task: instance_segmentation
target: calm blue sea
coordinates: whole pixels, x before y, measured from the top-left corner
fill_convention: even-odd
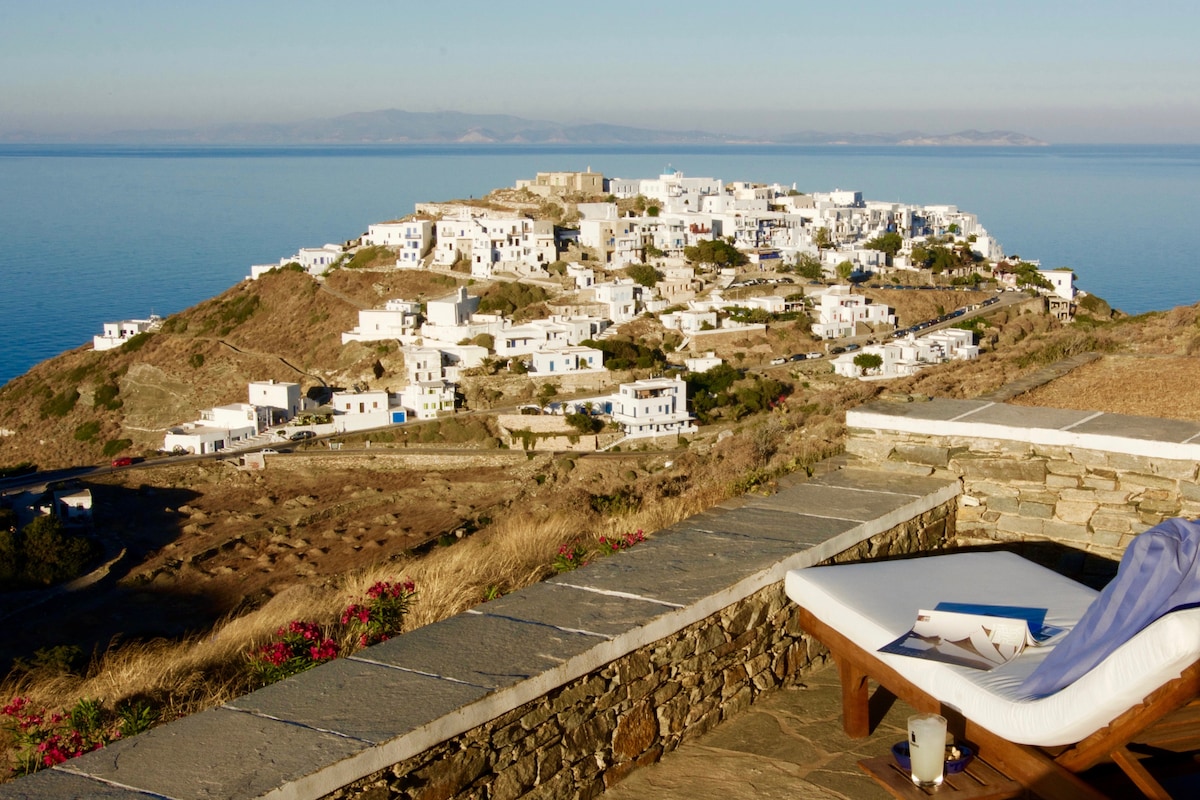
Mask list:
[[[1200,205],[1200,146],[1058,146],[1036,148],[755,147],[499,147],[493,146],[281,147],[0,146],[0,316],[10,324],[0,348],[0,384],[61,351],[87,343],[105,321],[171,314],[220,292],[245,277],[251,264],[273,262],[303,247],[355,238],[371,223],[410,214],[416,202],[477,196],[542,171],[592,169],[614,177],[652,177],[672,167],[692,176],[796,184],[802,192],[857,188],[869,199],[952,204],[974,213],[1009,253],[1076,270],[1079,285],[1130,314],[1200,302],[1200,260],[1188,234]]]

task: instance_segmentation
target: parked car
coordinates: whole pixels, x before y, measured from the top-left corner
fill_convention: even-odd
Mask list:
[[[262,454],[278,454],[278,450],[271,448],[265,448],[259,451]]]
[[[856,350],[860,349],[860,345],[855,343],[851,343],[846,346],[845,349],[846,352],[856,351]]]
[[[831,355],[835,355],[847,352],[847,348],[842,346],[837,346],[830,349],[829,352]]]
[[[301,441],[314,438],[316,435],[314,431],[310,430],[299,430],[292,434],[289,438],[292,441]]]
[[[126,456],[122,456],[112,460],[111,465],[113,467],[124,467],[131,466],[133,462],[132,457]]]
[[[819,352],[811,352],[807,354],[807,359],[819,359],[823,357],[823,354]]]
[[[794,362],[806,360],[808,356],[803,353],[798,353],[790,356],[789,360]]]
[[[772,365],[781,365],[787,362],[787,359],[783,357],[778,357],[771,360],[770,363]]]

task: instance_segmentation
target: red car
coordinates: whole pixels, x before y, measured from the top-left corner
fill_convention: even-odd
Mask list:
[[[125,456],[113,459],[111,463],[112,467],[124,467],[132,465],[133,461],[131,457]]]

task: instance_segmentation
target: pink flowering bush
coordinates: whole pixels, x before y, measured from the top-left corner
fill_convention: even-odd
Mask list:
[[[260,684],[266,685],[299,673],[319,664],[332,660],[338,656],[340,648],[336,641],[325,634],[319,625],[313,622],[294,621],[279,629],[274,640],[263,645],[248,655],[251,668]]]
[[[560,573],[574,570],[586,564],[587,552],[578,541],[560,546],[553,565],[555,570]]]
[[[634,533],[612,538],[601,536],[598,541],[601,555],[611,555],[627,549],[637,544],[645,541],[644,532],[640,529]]]
[[[358,646],[363,647],[387,640],[401,631],[404,617],[415,594],[415,585],[410,581],[397,582],[381,581],[369,588],[365,602],[352,604],[342,613],[341,622],[358,636]]]
[[[83,698],[68,712],[50,712],[46,709],[34,709],[25,697],[16,697],[0,711],[4,724],[12,736],[14,746],[10,751],[13,775],[26,775],[45,767],[49,767],[102,747],[123,735],[116,720],[106,720],[100,702]]]

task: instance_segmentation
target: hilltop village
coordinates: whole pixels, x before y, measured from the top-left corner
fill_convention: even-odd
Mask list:
[[[296,382],[250,381],[246,400],[202,410],[199,418],[169,427],[161,450],[180,455],[262,447],[281,440],[375,429],[414,420],[427,420],[465,408],[459,382],[467,373],[525,375],[547,389],[538,402],[516,409],[522,416],[549,415],[556,420],[500,419],[503,429],[538,433],[524,444],[563,449],[604,449],[627,439],[693,433],[699,420],[684,377],[726,365],[709,343],[726,334],[763,332],[780,323],[806,326],[812,349],[772,354],[765,364],[739,363],[736,367],[776,367],[823,359],[841,376],[870,381],[911,375],[926,365],[979,356],[978,329],[959,319],[1001,300],[992,295],[898,325],[895,310],[867,298],[859,288],[1025,290],[1037,299],[1036,307],[1066,322],[1073,317],[1078,299],[1071,270],[1041,270],[1035,262],[1007,256],[974,215],[948,205],[924,206],[865,200],[860,192],[842,190],[805,194],[791,187],[688,177],[675,170],[650,179],[611,178],[589,171],[542,173],[480,201],[418,204],[412,216],[371,224],[359,240],[302,249],[274,264],[252,265],[248,281],[278,270],[300,270],[320,281],[336,270],[360,268],[444,273],[481,287],[505,282],[529,293],[550,313],[517,319],[463,285],[446,295],[423,301],[399,296],[358,312],[358,325],[341,333],[342,343],[397,342],[403,355],[403,386],[360,387],[309,397]],[[638,321],[653,320],[671,335],[661,361],[635,349],[609,346],[616,334]],[[115,348],[163,323],[153,318],[109,323],[93,342],[96,350]],[[652,375],[613,385],[602,376],[634,365],[651,369]],[[565,386],[571,390],[569,400],[554,399]]]

